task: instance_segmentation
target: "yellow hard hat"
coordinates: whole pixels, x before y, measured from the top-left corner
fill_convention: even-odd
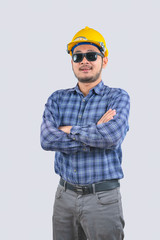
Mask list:
[[[70,43],[67,46],[67,51],[71,56],[73,51],[73,49],[77,46],[86,43],[91,44],[99,48],[99,49],[104,55],[106,58],[108,55],[108,49],[106,48],[106,44],[105,40],[101,34],[97,31],[93,29],[86,26],[85,28],[77,32]]]

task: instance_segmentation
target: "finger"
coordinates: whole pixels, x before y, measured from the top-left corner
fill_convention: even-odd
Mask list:
[[[100,120],[101,123],[104,123],[109,121],[113,119],[113,118],[116,114],[117,113],[114,112],[110,113],[110,114],[105,116],[101,119]]]
[[[114,108],[113,110],[111,109],[107,111],[103,116],[107,115],[113,112],[117,112],[116,111]]]
[[[116,110],[114,109],[115,110],[109,109],[100,119],[98,122],[98,124],[100,124],[107,121],[108,120],[110,120],[112,116],[113,117],[116,113]]]
[[[112,117],[109,118],[101,120],[99,120],[97,124],[105,123],[108,122],[114,118]]]
[[[102,116],[102,120],[103,120],[107,117],[113,116],[117,113],[115,112],[117,111],[113,110],[111,111],[110,111],[106,113]]]
[[[108,118],[112,117],[116,115],[116,111],[114,110],[108,113],[104,116],[104,119],[108,117],[110,117]]]
[[[106,122],[108,120],[112,119],[115,114],[116,113],[111,113],[113,114],[107,115],[102,117],[99,121],[99,122],[103,123],[101,122]]]
[[[105,117],[106,116],[112,112],[114,110],[110,109],[101,117],[102,121]]]
[[[109,117],[114,117],[116,114],[116,112],[112,112],[110,113],[105,116],[104,115],[104,119],[111,118]]]
[[[111,117],[107,118],[106,117],[103,121],[103,123],[108,122],[113,119],[112,115]]]

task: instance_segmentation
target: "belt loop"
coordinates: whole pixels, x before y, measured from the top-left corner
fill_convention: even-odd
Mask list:
[[[92,184],[93,192],[93,194],[97,193],[95,191],[95,184]]]
[[[64,189],[66,192],[66,187],[67,187],[66,184],[67,186],[67,182],[65,180],[64,183]]]

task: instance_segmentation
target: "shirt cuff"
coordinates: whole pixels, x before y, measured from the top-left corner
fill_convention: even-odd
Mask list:
[[[94,123],[90,123],[90,124],[82,126],[72,126],[71,131],[70,129],[70,134],[76,135],[77,134],[81,133],[83,129],[84,130],[85,130],[89,128],[90,127],[94,127],[98,126]]]
[[[70,134],[68,134],[68,137],[73,140],[77,140],[78,136],[77,135],[79,134],[80,130],[81,127],[79,126],[73,126],[70,131]]]
[[[74,135],[79,133],[81,128],[81,126],[72,126],[71,131],[70,129],[70,134]]]

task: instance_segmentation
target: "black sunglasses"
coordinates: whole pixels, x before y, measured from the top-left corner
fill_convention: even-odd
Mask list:
[[[82,61],[85,56],[87,60],[90,61],[96,61],[97,59],[97,57],[98,55],[102,57],[103,58],[104,57],[103,54],[96,52],[89,52],[85,53],[76,53],[72,55],[72,57],[73,61],[77,63],[77,62],[81,62]]]

